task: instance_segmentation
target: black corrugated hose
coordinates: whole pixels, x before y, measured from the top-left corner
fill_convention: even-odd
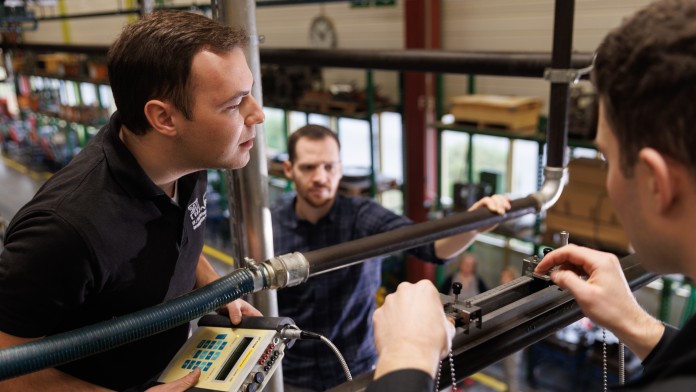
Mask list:
[[[254,289],[254,277],[248,269],[237,269],[230,274],[192,292],[153,307],[145,309],[117,318],[16,346],[0,349],[0,380],[16,377],[47,368],[53,367],[111,349],[121,345],[145,338],[185,323],[212,311],[247,294],[252,293]]]

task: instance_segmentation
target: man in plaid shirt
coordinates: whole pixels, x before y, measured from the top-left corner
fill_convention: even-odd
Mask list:
[[[320,125],[308,125],[291,134],[288,143],[289,160],[283,163],[285,175],[295,183],[296,197],[282,201],[272,210],[274,245],[276,255],[297,251],[305,252],[396,229],[414,223],[407,218],[393,213],[371,199],[360,197],[349,197],[336,194],[341,177],[340,146],[336,133]],[[374,347],[371,317],[376,307],[375,294],[381,283],[381,259],[374,259],[359,264],[313,277],[302,285],[278,291],[279,315],[293,318],[300,328],[323,335],[334,343],[344,356],[354,377],[372,370],[378,356]],[[337,358],[322,342],[315,340],[298,341],[283,360],[285,391],[322,391],[346,381],[345,375]],[[411,255],[440,265],[467,248],[479,231],[471,231],[449,237],[408,251]],[[481,199],[470,208],[485,206],[494,212],[502,214],[511,207],[508,197],[495,195]]]

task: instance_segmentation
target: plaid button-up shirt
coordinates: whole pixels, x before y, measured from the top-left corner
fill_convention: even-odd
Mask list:
[[[370,371],[376,362],[377,354],[374,346],[372,328],[372,314],[376,308],[375,295],[381,283],[381,259],[374,259],[362,263],[313,277],[303,284],[278,291],[279,315],[292,318],[301,329],[323,335],[335,344],[346,360],[353,376]],[[315,224],[297,218],[294,208],[295,198],[287,198],[272,210],[274,246],[276,256],[292,252],[306,252],[392,230],[412,224],[408,218],[393,213],[371,199],[338,195],[329,213]],[[323,342],[315,340],[297,341],[291,349],[287,350],[283,363],[283,374],[285,382],[296,386],[321,391],[347,381],[337,358]],[[425,260],[437,263],[445,262],[435,256],[433,244],[428,244],[408,251],[408,253]]]

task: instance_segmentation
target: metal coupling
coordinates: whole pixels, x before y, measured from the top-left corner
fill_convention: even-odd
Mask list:
[[[310,264],[304,255],[298,252],[295,252],[274,257],[265,261],[262,265],[266,269],[269,289],[276,289],[298,285],[306,281],[309,276],[309,270]]]
[[[567,168],[551,167],[544,167],[544,183],[539,191],[531,195],[533,197],[537,200],[539,211],[544,211],[553,206],[560,196],[568,179],[568,172]]]

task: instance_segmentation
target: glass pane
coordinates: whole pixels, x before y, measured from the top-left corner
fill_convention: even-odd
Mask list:
[[[442,156],[440,157],[441,167],[441,203],[445,206],[451,206],[453,203],[453,189],[455,183],[468,183],[467,172],[467,155],[469,140],[469,134],[461,132],[443,130],[441,137],[441,150]]]
[[[537,142],[525,140],[515,140],[513,143],[513,152],[512,173],[511,177],[512,181],[510,192],[514,197],[524,197],[537,191],[537,186],[538,170],[537,166],[538,162],[539,146]]]
[[[59,85],[60,99],[60,104],[63,105],[69,105],[68,91],[68,87],[66,82],[64,81],[60,81]]]
[[[473,152],[473,182],[477,184],[480,180],[480,172],[485,171],[499,175],[495,193],[504,193],[508,192],[507,185],[507,165],[510,140],[506,138],[484,135],[473,135],[473,141],[474,145]]]
[[[96,86],[91,83],[86,83],[82,82],[79,86],[82,99],[82,104],[88,106],[96,106],[98,102],[96,92]]]
[[[369,169],[371,165],[370,152],[370,138],[369,125],[367,121],[347,118],[339,118],[338,122],[339,138],[341,145],[341,158],[344,168],[357,167]]]
[[[101,104],[103,108],[109,109],[109,115],[116,111],[115,104],[113,98],[112,92],[109,86],[105,85],[99,85],[99,92]]]
[[[78,88],[75,82],[71,81],[66,81],[66,95],[67,101],[65,104],[69,106],[77,106],[79,105],[79,101],[77,93],[77,88]]]
[[[303,112],[293,111],[288,111],[288,128],[290,133],[301,127],[307,124],[307,114]]]
[[[263,108],[265,116],[265,120],[263,125],[265,134],[265,140],[268,152],[272,155],[281,152],[285,152],[286,148],[286,138],[284,128],[284,123],[285,111],[281,109],[266,107]]]
[[[324,126],[328,128],[331,128],[331,120],[329,116],[321,114],[311,113],[309,115],[309,123],[311,124],[315,124]]]
[[[402,118],[400,113],[392,112],[384,112],[379,115],[381,137],[380,146],[381,151],[380,160],[381,174],[390,178],[396,179],[398,183],[403,183],[403,139]]]

